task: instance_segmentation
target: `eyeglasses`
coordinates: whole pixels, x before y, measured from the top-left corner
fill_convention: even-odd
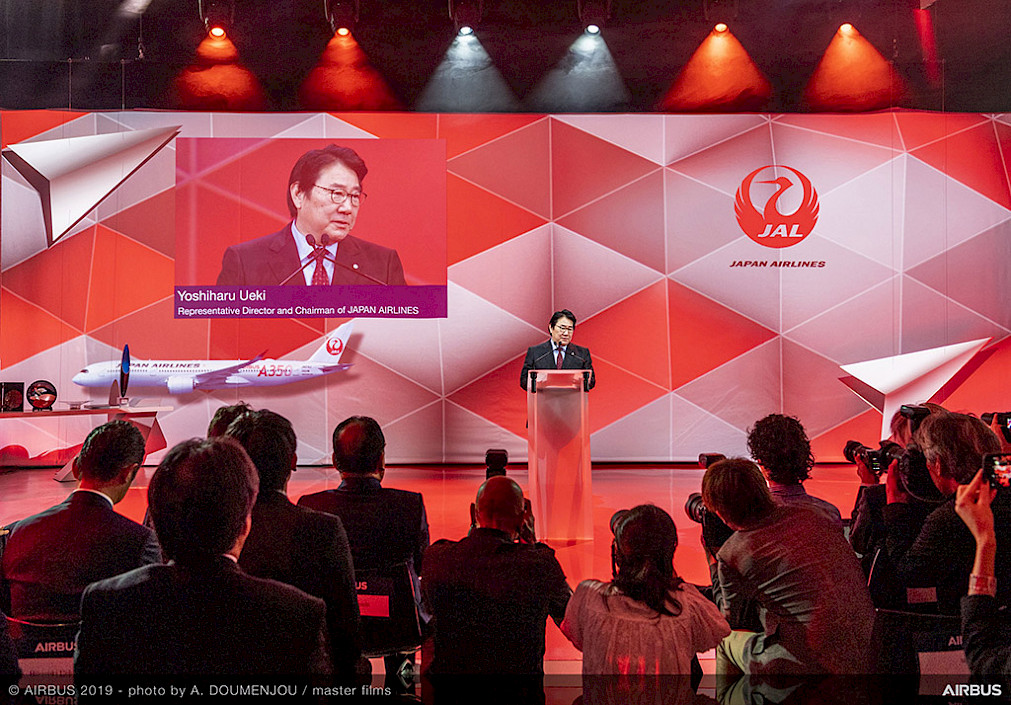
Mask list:
[[[558,325],[560,326],[555,326],[555,330],[564,333],[570,333],[574,331],[574,327],[566,326],[562,326]]]
[[[361,203],[365,201],[367,195],[363,192],[348,192],[342,189],[334,189],[316,184],[313,186],[329,193],[332,203],[336,205],[342,205],[349,199],[353,207],[359,207]]]

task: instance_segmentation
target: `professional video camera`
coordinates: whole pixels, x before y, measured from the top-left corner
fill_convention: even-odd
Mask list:
[[[847,460],[854,463],[860,458],[877,477],[886,472],[892,461],[898,461],[898,475],[899,483],[907,493],[915,499],[932,504],[940,503],[945,499],[932,480],[922,452],[913,444],[904,449],[896,443],[886,440],[880,442],[878,449],[871,449],[858,441],[850,440],[845,445],[843,453]],[[931,413],[928,407],[920,405],[902,405],[899,412],[909,420],[910,434],[914,433],[926,417]]]
[[[708,510],[703,501],[700,493],[691,493],[687,499],[684,507],[687,517],[697,523],[701,524],[703,540],[711,552],[715,554],[723,544],[734,532],[714,513]],[[707,468],[714,463],[726,459],[725,455],[714,453],[701,453],[699,457],[698,464],[700,468]]]

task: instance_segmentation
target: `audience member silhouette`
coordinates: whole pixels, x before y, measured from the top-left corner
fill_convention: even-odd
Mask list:
[[[256,471],[243,449],[233,439],[188,440],[170,449],[151,480],[148,501],[157,533],[170,564],[147,566],[89,585],[81,601],[81,623],[75,658],[75,675],[87,677],[117,674],[228,675],[295,675],[330,674],[331,659],[327,643],[324,602],[283,583],[247,576],[236,563],[248,533],[258,486]]]
[[[822,512],[842,530],[844,526],[839,509],[831,503],[808,494],[802,483],[809,478],[814,459],[805,429],[797,418],[780,414],[771,414],[756,422],[749,432],[747,438],[748,450],[766,478],[772,497],[781,503],[806,506]]]
[[[433,660],[428,671],[433,674],[506,674],[542,676],[545,647],[545,626],[548,615],[560,625],[571,593],[563,571],[551,548],[534,540],[532,514],[518,484],[510,478],[499,476],[487,480],[481,486],[471,510],[474,526],[467,537],[459,541],[441,540],[434,543],[426,553],[423,587],[425,598],[433,613],[435,627]]]
[[[12,524],[1,562],[0,599],[3,611],[14,617],[31,621],[58,621],[77,618],[81,595],[89,583],[162,560],[159,547],[153,531],[115,512],[114,506],[124,498],[144,458],[145,441],[140,431],[127,421],[113,419],[90,432],[72,466],[79,485],[64,501],[42,512]]]
[[[717,651],[717,671],[725,673],[866,673],[870,665],[870,637],[875,613],[857,559],[843,536],[825,513],[803,506],[778,504],[773,498],[757,465],[745,459],[728,459],[709,466],[702,480],[702,499],[735,533],[726,541],[715,557],[710,556],[714,598],[731,625],[750,597],[761,605],[764,633],[735,631],[723,640]]]
[[[891,563],[912,607],[953,615],[958,614],[961,598],[966,594],[969,575],[972,569],[975,543],[972,533],[958,517],[955,510],[955,494],[960,484],[967,484],[981,467],[982,454],[1000,452],[1001,444],[994,432],[978,418],[958,413],[932,414],[914,431],[913,442],[921,452],[934,485],[946,499],[920,524],[910,507],[910,497],[899,481],[895,466],[890,467],[886,481],[887,503],[884,514],[887,534],[886,545]],[[997,600],[999,605],[1007,605],[1011,599],[1011,558],[998,553],[996,569],[998,579]],[[1011,528],[1011,498],[1000,492],[991,507],[998,533]]]
[[[672,566],[677,543],[677,531],[670,515],[654,505],[641,505],[616,513],[612,519],[612,581],[583,580],[577,587],[567,607],[561,630],[583,654],[583,674],[613,674],[632,675],[691,674],[694,655],[714,648],[731,630],[717,607],[694,587],[679,578]]]
[[[252,525],[239,558],[239,565],[249,575],[283,582],[324,600],[327,605],[327,622],[335,676],[349,680],[354,678],[360,656],[359,635],[359,613],[351,555],[345,531],[338,517],[294,505],[287,497],[287,485],[296,465],[296,434],[291,424],[285,417],[268,410],[246,412],[232,421],[224,435],[234,439],[244,448],[259,473],[259,489],[252,513]]]

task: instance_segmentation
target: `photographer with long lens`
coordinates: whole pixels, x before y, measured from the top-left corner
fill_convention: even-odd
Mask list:
[[[899,472],[899,460],[890,464],[886,481],[887,505],[884,512],[887,553],[898,583],[904,588],[909,609],[959,615],[959,601],[966,591],[975,551],[975,541],[972,534],[955,512],[955,494],[958,486],[969,483],[980,467],[983,454],[1001,452],[1001,443],[990,427],[976,417],[957,413],[931,413],[913,434],[913,441],[902,461],[911,466],[923,463],[942,500],[920,525],[911,506],[915,472]],[[1011,590],[1011,556],[999,555],[997,559],[998,603],[1006,606]],[[1011,528],[1011,497],[999,492],[992,506],[998,534]]]
[[[949,413],[943,407],[930,403],[921,405],[904,405],[891,417],[889,438],[881,441],[877,449],[873,449],[855,440],[848,441],[843,452],[847,460],[855,464],[861,484],[851,516],[849,539],[852,547],[859,557],[876,607],[889,608],[903,608],[906,602],[905,594],[889,566],[885,545],[887,534],[884,517],[884,509],[887,504],[886,486],[880,479],[887,471],[893,460],[899,461],[899,467],[919,471],[919,482],[914,481],[914,486],[925,486],[929,501],[915,494],[906,507],[911,516],[910,522],[920,526],[941,498],[934,487],[925,466],[903,464],[902,460],[914,432],[928,415]]]

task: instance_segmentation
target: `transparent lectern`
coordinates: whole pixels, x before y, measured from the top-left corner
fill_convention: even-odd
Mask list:
[[[587,392],[590,370],[531,370],[527,393],[528,409],[528,453],[530,497],[535,520],[535,529],[538,539],[565,540],[593,539],[589,421]]]

